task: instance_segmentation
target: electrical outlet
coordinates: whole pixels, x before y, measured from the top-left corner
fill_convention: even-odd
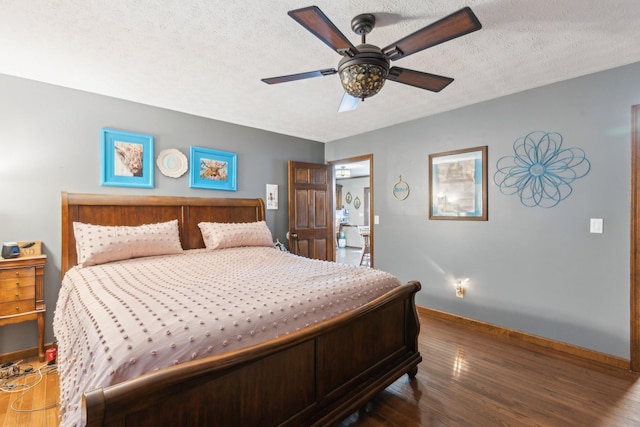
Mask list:
[[[455,286],[455,289],[456,297],[460,298],[464,298],[464,292],[465,290],[461,282],[459,281],[458,281]]]

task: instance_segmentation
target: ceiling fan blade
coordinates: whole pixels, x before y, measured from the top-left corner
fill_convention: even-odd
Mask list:
[[[332,69],[323,69],[325,70],[320,70],[289,75],[260,79],[264,82],[268,84],[274,84],[287,82],[305,79],[336,74],[338,70]]]
[[[478,30],[483,27],[476,16],[469,7],[466,7],[453,13],[442,19],[419,30],[391,44],[383,49],[384,54],[391,60],[398,60],[425,49],[456,38]]]
[[[356,109],[359,103],[360,99],[352,96],[346,92],[345,92],[343,96],[339,107],[338,112],[342,112],[351,111]]]
[[[354,45],[350,42],[319,8],[315,6],[311,6],[300,9],[289,11],[288,14],[301,25],[334,50],[340,55],[352,57],[358,52]]]
[[[434,92],[439,92],[451,83],[455,79],[447,77],[417,71],[394,66],[390,70],[386,79]]]

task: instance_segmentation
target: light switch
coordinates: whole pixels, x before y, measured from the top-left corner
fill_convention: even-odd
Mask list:
[[[374,215],[374,224],[377,225],[379,224],[379,217],[378,215]]]
[[[591,218],[590,221],[590,233],[603,233],[603,219],[601,218]]]

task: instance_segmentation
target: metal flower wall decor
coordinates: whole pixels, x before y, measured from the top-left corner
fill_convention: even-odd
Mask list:
[[[514,156],[505,156],[499,159],[496,164],[497,170],[494,176],[494,182],[498,185],[501,192],[506,195],[518,195],[522,204],[528,207],[535,207],[550,208],[555,206],[561,201],[567,198],[572,192],[572,182],[585,176],[590,171],[590,163],[586,158],[583,150],[579,148],[562,148],[563,137],[557,132],[534,131],[513,141]]]

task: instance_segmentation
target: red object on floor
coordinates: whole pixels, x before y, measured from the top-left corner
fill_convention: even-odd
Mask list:
[[[56,363],[57,348],[51,348],[46,350],[46,354],[47,364],[50,365]]]

